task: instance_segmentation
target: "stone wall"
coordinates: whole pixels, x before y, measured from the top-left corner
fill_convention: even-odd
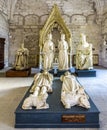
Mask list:
[[[105,67],[107,67],[107,13],[105,13],[103,14],[102,23],[102,42],[100,44],[100,65],[101,65]]]
[[[93,44],[93,53],[96,54],[100,54],[99,49],[100,51],[100,43],[102,42],[102,38],[101,36],[102,32],[101,27],[101,13],[99,12],[99,8],[96,3],[96,0],[91,1],[89,0],[40,0],[18,0],[15,5],[13,13],[13,15],[10,19],[10,29],[9,27],[11,39],[10,40],[10,54],[9,63],[12,64],[14,63],[14,58],[16,51],[19,47],[22,42],[24,41],[25,45],[30,51],[30,60],[29,62],[31,66],[35,66],[36,67],[38,66],[39,46],[39,32],[45,23],[54,4],[56,3],[58,6],[64,20],[66,24],[70,30],[72,35],[73,50],[73,54],[75,54],[76,47],[79,42],[80,34],[81,33],[85,33],[87,36],[87,41]]]
[[[101,37],[102,39],[100,45],[100,53],[99,64],[105,67],[107,67],[107,1],[105,0],[103,6],[103,11],[101,25],[101,30],[102,34]]]
[[[7,17],[7,5],[4,0],[0,0],[0,38],[5,38],[5,47],[4,54],[5,52],[4,57],[5,68],[6,67],[8,66],[8,61],[9,55],[8,51],[9,41],[8,35],[9,31],[9,27]]]

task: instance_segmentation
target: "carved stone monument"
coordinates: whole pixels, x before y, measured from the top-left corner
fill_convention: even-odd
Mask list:
[[[52,69],[52,65],[54,57],[54,43],[52,41],[52,35],[50,32],[47,37],[47,39],[44,44],[43,49],[43,69],[48,70]]]
[[[59,70],[68,70],[68,44],[65,40],[65,34],[61,34],[61,40],[60,40],[58,45],[59,53],[59,57],[58,55],[59,61],[58,59],[59,63],[59,67],[58,65]]]
[[[75,77],[75,76],[72,75],[68,72],[65,73],[65,74],[61,76],[60,80],[64,83],[62,83],[61,98],[61,101],[66,109],[70,109],[72,107],[76,105],[89,109],[90,108],[90,104],[88,100],[89,98],[87,94],[85,93],[84,89],[77,81]]]
[[[47,89],[47,92],[52,93],[52,87],[53,79],[53,75],[51,74],[46,70],[45,70],[41,73],[37,73],[34,77],[34,83],[30,91],[31,92],[35,92],[36,87],[42,88],[44,85]]]
[[[77,47],[76,52],[76,69],[82,70],[87,69],[93,69],[93,64],[92,49],[92,44],[89,44],[86,40],[86,35],[82,33],[80,38],[80,42]]]
[[[29,50],[28,49],[24,47],[24,43],[22,43],[20,48],[17,50],[15,58],[15,62],[13,68],[7,71],[6,73],[6,77],[25,77],[29,76],[31,72],[31,68],[29,68],[28,59],[29,61]]]
[[[23,109],[32,109],[32,107],[35,107],[37,109],[45,109],[49,108],[49,106],[46,102],[46,101],[48,97],[47,89],[46,86],[41,87],[43,88],[37,87],[36,88],[33,94],[30,94],[29,97],[26,98],[23,103],[22,108]]]
[[[24,70],[29,68],[28,62],[29,56],[29,50],[28,49],[24,47],[24,43],[22,43],[20,48],[17,50],[15,58],[14,68],[17,70]]]
[[[45,43],[46,39],[50,33],[52,34],[52,38],[54,38],[51,40],[55,42],[51,44],[55,45],[54,46],[54,59],[52,55],[52,65],[55,65],[56,62],[55,59],[58,59],[58,64],[57,64],[58,66],[57,67],[61,70],[66,70],[72,67],[72,63],[71,59],[72,51],[71,34],[62,17],[60,13],[58,7],[57,9],[57,5],[54,5],[54,6],[51,13],[50,13],[49,17],[46,22],[44,26],[40,32],[39,47],[40,47],[39,64],[39,68],[42,69],[44,68],[45,64],[44,66],[44,46],[46,51],[47,48],[48,50],[48,45],[47,47],[45,46],[46,42]],[[63,57],[64,60],[62,64],[61,59],[61,58]],[[62,65],[64,62],[64,66],[62,68]],[[51,69],[55,67],[56,66],[52,66],[52,68]],[[64,54],[64,58],[63,56],[60,55]],[[59,40],[63,40],[61,41],[59,43]],[[63,45],[64,43],[64,47],[63,49]],[[48,67],[45,67],[46,68],[48,69]],[[57,37],[56,35],[57,32]],[[52,48],[51,50],[53,50]],[[65,35],[62,35],[63,34]]]
[[[16,114],[15,125],[16,128],[57,128],[84,127],[84,128],[91,127],[99,127],[99,121],[98,116],[99,112],[92,101],[91,100],[87,95],[84,90],[82,86],[77,82],[74,76],[70,74],[67,70],[72,67],[71,58],[71,35],[62,18],[57,6],[55,4],[53,8],[53,9],[46,23],[40,33],[40,38],[39,43],[40,49],[39,66],[42,71],[38,73],[34,76],[34,80],[33,83],[17,108],[15,114]],[[49,73],[50,68],[51,70],[52,65],[54,65],[54,67],[58,67],[60,69],[57,71],[62,71],[60,81],[58,78],[53,78],[53,75]],[[53,30],[58,30],[61,38],[59,42],[57,43],[52,42],[52,38]],[[88,97],[90,101],[89,103],[88,99]],[[70,110],[68,110],[64,109],[66,108]],[[30,109],[26,111],[25,112],[26,109]],[[90,108],[91,103],[92,107]],[[78,107],[78,106],[82,106],[83,107]],[[64,73],[66,75],[62,75]]]

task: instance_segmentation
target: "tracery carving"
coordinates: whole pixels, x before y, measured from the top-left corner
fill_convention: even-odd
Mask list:
[[[69,48],[69,66],[70,68],[72,64],[71,63],[71,53],[72,47],[71,43],[72,45],[71,40],[71,34],[64,21],[62,18],[62,17],[56,4],[53,6],[53,8],[44,26],[40,32],[39,44],[40,50],[39,64],[39,68],[42,68],[42,60],[43,60],[42,56],[42,52],[43,46],[46,40],[48,34],[52,32],[53,30],[57,29],[60,33],[64,33],[66,38],[66,42],[67,41],[69,45],[68,44]]]

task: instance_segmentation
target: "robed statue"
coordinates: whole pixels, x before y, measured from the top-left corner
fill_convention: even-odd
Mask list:
[[[29,67],[28,64],[29,54],[29,50],[28,49],[24,47],[24,43],[22,43],[20,48],[17,50],[15,58],[14,68],[17,70],[24,70],[28,68]]]
[[[70,74],[70,72],[66,71],[68,72],[64,72],[66,73],[60,77],[60,79],[62,82],[61,97],[61,101],[66,109],[69,109],[73,106],[77,105],[88,109],[90,108],[90,104],[88,100],[89,98],[87,94],[85,93],[84,88],[80,85],[76,79],[76,78],[75,76]]]
[[[86,40],[86,35],[82,33],[81,35],[80,42],[77,47],[76,52],[76,69],[82,70],[87,69],[92,69],[93,67],[93,63],[92,48],[92,44],[88,43]]]
[[[59,63],[59,68],[58,66],[59,70],[67,70],[68,68],[68,44],[66,40],[65,39],[65,34],[61,34],[61,40],[60,40],[58,45],[59,53],[58,59]]]
[[[52,65],[54,57],[54,43],[52,41],[52,35],[50,32],[47,37],[47,39],[44,44],[43,49],[43,69],[46,70],[50,70],[52,67]]]

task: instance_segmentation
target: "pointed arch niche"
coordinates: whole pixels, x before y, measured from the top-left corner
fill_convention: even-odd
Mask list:
[[[46,39],[48,34],[51,33],[52,33],[53,36],[54,34],[53,39],[54,37],[53,41],[55,44],[55,48],[57,51],[58,41],[59,40],[61,39],[59,39],[62,32],[63,33],[65,34],[65,39],[68,43],[69,49],[69,53],[68,51],[69,55],[68,54],[69,58],[69,68],[73,67],[72,66],[72,62],[71,64],[72,60],[71,59],[72,49],[71,34],[64,21],[61,15],[57,5],[55,4],[53,7],[51,12],[43,28],[42,29],[41,31],[40,29],[40,34],[39,45],[40,49],[39,62],[39,68],[42,69],[43,59],[42,54],[42,50]]]

